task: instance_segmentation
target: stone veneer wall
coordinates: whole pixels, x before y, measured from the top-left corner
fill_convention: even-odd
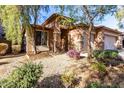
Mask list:
[[[81,28],[77,28],[79,29],[76,29],[69,31],[68,38],[68,48],[70,49],[74,49],[78,51],[82,51],[82,48],[83,44],[82,46],[83,42],[82,44],[83,31]]]
[[[94,44],[95,50],[103,50],[104,48],[104,32],[102,31],[98,31],[95,36],[95,39]]]
[[[115,44],[115,47],[118,49],[122,49],[123,47],[123,42],[122,44],[123,40],[123,37],[122,36],[118,36],[118,38]]]

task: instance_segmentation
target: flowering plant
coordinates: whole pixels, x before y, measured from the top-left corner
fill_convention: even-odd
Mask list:
[[[75,51],[77,50],[72,49],[68,51],[67,54],[70,58],[72,58],[79,59],[80,57],[80,52]]]

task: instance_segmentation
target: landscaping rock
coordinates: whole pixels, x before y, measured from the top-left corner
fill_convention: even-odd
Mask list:
[[[124,81],[119,84],[120,88],[124,88]]]
[[[12,52],[13,54],[17,54],[21,52],[21,45],[12,45]]]
[[[118,54],[118,55],[120,59],[124,61],[124,52],[123,51]]]
[[[4,43],[0,43],[0,55],[2,55],[2,56],[6,54],[8,49],[8,44]]]

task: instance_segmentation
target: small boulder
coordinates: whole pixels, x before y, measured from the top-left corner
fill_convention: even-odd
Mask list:
[[[124,52],[120,52],[118,55],[118,58],[124,61]]]
[[[12,52],[13,54],[17,54],[21,52],[21,45],[12,45]]]
[[[124,88],[124,82],[120,82],[119,86],[121,87],[119,88]]]
[[[0,55],[2,56],[6,54],[8,49],[8,44],[4,43],[0,43]]]

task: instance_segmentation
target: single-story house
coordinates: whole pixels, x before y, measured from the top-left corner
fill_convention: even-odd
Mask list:
[[[41,44],[42,40],[42,36],[40,36],[44,33],[46,34],[45,37],[46,46],[48,47],[50,51],[56,52],[67,51],[70,49],[75,49],[79,51],[87,51],[87,36],[88,26],[87,26],[83,24],[74,24],[70,22],[71,23],[63,24],[61,22],[62,20],[66,20],[66,17],[68,20],[68,17],[57,14],[53,14],[41,25],[32,26],[36,28],[36,43],[40,45],[43,45]],[[94,29],[91,34],[91,47],[94,49],[109,49],[113,50],[116,49],[115,44],[118,39],[118,38],[122,33],[120,31],[103,26],[95,26]]]
[[[67,51],[71,49],[76,49],[78,51],[87,51],[87,38],[88,26],[84,24],[76,24],[68,20],[71,20],[71,18],[57,14],[55,13],[56,14],[52,14],[43,24],[39,25],[31,25],[32,27],[32,31],[35,28],[35,31],[33,31],[35,33],[35,44],[38,46],[43,46],[43,45],[49,49],[47,50],[54,52],[54,53],[58,53]],[[92,49],[116,49],[115,43],[117,42],[119,36],[123,35],[122,34],[120,31],[103,26],[94,26],[94,30],[91,33],[91,45]],[[29,54],[33,52],[33,51],[30,46],[29,51],[30,49]],[[124,40],[121,39],[121,42],[124,41]],[[23,39],[24,41],[26,40],[24,39]],[[124,47],[124,45],[121,46]],[[24,44],[23,45],[24,47]]]

